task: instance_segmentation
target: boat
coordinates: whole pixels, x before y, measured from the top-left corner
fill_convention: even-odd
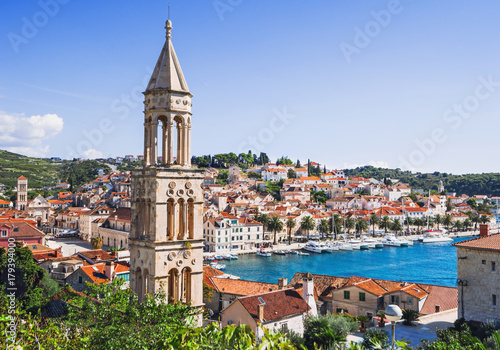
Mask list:
[[[386,235],[382,241],[385,247],[386,246],[405,247],[409,246],[409,245],[408,241],[406,241],[398,239],[393,235]]]
[[[286,255],[287,253],[286,251],[282,250],[276,250],[278,251],[273,251],[274,254],[279,255]]]
[[[238,256],[237,255],[229,254],[228,253],[227,258],[230,260],[237,260],[238,258]]]
[[[324,243],[319,243],[319,246],[322,250],[324,252],[332,253],[334,249],[333,248],[329,246]]]
[[[305,252],[299,251],[296,253],[299,255],[305,256],[309,256],[310,254]]]
[[[306,243],[306,244],[303,248],[304,250],[315,253],[321,253],[324,251],[323,246],[322,244],[317,242],[311,241],[310,241]]]
[[[224,270],[226,269],[226,265],[224,264],[220,264],[216,262],[213,262],[209,265],[212,267],[218,270]]]
[[[408,246],[412,246],[414,245],[414,241],[410,239],[406,238],[403,238],[400,240],[408,244]]]
[[[369,248],[382,248],[383,246],[383,244],[376,240],[372,238],[366,237],[361,240],[361,242],[364,244],[368,245]]]
[[[290,254],[295,255],[299,254],[299,252],[295,250],[288,250],[287,253]]]
[[[331,252],[340,250],[340,247],[341,243],[339,242],[331,242],[331,241],[324,244],[332,250],[333,251]]]
[[[429,231],[422,237],[421,242],[424,243],[432,243],[449,242],[453,241],[452,238],[446,236],[440,231]]]
[[[353,246],[353,249],[358,250],[360,249],[365,250],[369,249],[369,245],[359,240],[353,239],[348,242]]]
[[[348,251],[352,251],[354,249],[352,245],[350,243],[346,242],[342,243],[340,243],[339,248],[339,250]]]
[[[267,252],[263,249],[260,249],[262,250],[256,252],[256,255],[266,257],[270,257],[273,255],[269,252]]]

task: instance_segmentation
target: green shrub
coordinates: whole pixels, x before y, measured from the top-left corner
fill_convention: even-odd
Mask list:
[[[367,330],[366,331],[363,336],[363,340],[362,344],[365,348],[369,349],[373,349],[374,347],[372,342],[372,338],[378,340],[382,347],[383,348],[384,348],[388,347],[390,343],[389,341],[389,337],[386,332],[383,331],[378,329],[371,328]]]
[[[408,325],[412,325],[414,321],[418,321],[419,319],[419,315],[417,311],[409,309],[405,309],[403,310],[402,311],[402,319],[404,320],[403,324]]]

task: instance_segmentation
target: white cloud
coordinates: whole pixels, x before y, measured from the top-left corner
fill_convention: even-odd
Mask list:
[[[352,169],[369,165],[376,167],[385,168],[389,168],[389,163],[384,161],[376,161],[372,160],[367,164],[351,164],[345,163],[344,162],[343,169]]]
[[[380,168],[389,168],[389,163],[384,161],[375,161],[373,160],[369,162],[369,165]]]
[[[82,158],[89,159],[91,159],[102,158],[103,156],[102,152],[98,151],[94,149],[90,149],[88,150],[87,150],[81,154]]]
[[[49,146],[44,144],[45,141],[55,136],[61,132],[63,128],[63,119],[54,114],[47,114],[42,116],[38,115],[26,117],[22,114],[10,115],[0,111],[0,148],[5,149],[12,152],[19,153],[30,156],[42,157],[47,155],[49,151]]]

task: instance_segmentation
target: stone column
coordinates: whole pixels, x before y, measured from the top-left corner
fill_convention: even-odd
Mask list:
[[[158,122],[157,120],[151,123],[151,158],[152,160],[151,165],[155,165],[157,162],[158,153],[157,148],[158,140],[157,142],[158,137],[157,132]]]
[[[162,165],[168,164],[167,157],[168,143],[167,145],[168,140],[167,135],[168,125],[168,121],[163,121],[162,124]]]
[[[181,123],[177,123],[177,135],[178,133],[177,142],[177,165],[181,165],[182,163],[182,150],[183,138],[182,125]]]
[[[183,166],[187,166],[188,162],[188,127],[186,121],[183,125],[183,153],[182,151],[183,156],[183,160],[182,164]]]
[[[186,150],[186,154],[187,160],[186,158],[186,163],[188,166],[191,165],[191,145],[190,141],[191,129],[191,124],[189,124],[187,128],[187,133]]]
[[[173,156],[174,139],[173,134],[174,124],[171,116],[169,116],[168,121],[168,138],[167,136],[168,142],[168,147],[167,145],[168,153],[168,164],[171,165],[174,163]]]
[[[146,166],[146,167],[151,165],[150,158],[150,140],[149,142],[150,127],[149,123],[144,123],[144,166]]]

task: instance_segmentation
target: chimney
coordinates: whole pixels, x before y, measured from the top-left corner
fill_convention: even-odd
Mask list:
[[[440,311],[440,305],[435,305],[435,313],[439,313]]]
[[[278,289],[281,290],[285,288],[288,283],[287,278],[279,278],[278,281]]]
[[[306,272],[308,273],[303,277],[303,298],[311,308],[312,309],[308,312],[313,316],[317,316],[317,308],[316,303],[314,297],[314,286],[312,273],[311,275],[310,272]]]
[[[114,262],[111,262],[107,261],[105,267],[105,275],[108,279],[112,281],[113,277],[115,264]]]
[[[264,304],[259,304],[258,307],[258,318],[262,323],[264,320]]]
[[[480,231],[480,237],[484,237],[489,236],[489,225],[487,224],[481,224],[479,225]]]

